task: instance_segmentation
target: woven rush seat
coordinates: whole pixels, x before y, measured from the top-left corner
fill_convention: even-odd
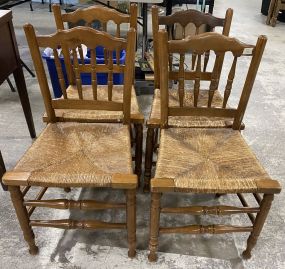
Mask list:
[[[91,110],[62,109],[55,109],[56,118],[60,121],[75,121],[94,122],[121,122],[123,118],[123,114],[122,111]],[[131,121],[134,123],[144,123],[144,117],[140,110],[136,96],[134,87],[132,87],[131,104]],[[114,85],[112,91],[112,101],[122,102],[123,96],[123,85]],[[108,85],[98,85],[98,100],[107,101],[108,99]],[[84,100],[93,100],[93,93],[91,85],[82,85],[83,97]],[[79,99],[77,87],[71,84],[67,89],[67,97],[70,99]],[[43,118],[45,122],[48,120],[45,113]]]
[[[230,120],[229,118],[214,117],[192,116],[170,116],[168,120],[169,127],[199,127],[203,128],[205,127],[209,128],[213,127],[217,128],[221,127],[227,127]],[[160,90],[156,88],[154,95],[150,116],[147,122],[147,126],[159,126],[160,122],[161,113],[160,94]],[[169,92],[169,106],[172,107],[179,106],[179,98],[177,90],[171,89]],[[198,106],[207,106],[209,90],[200,90],[199,95],[198,102]],[[194,100],[193,90],[185,90],[184,106],[193,106]],[[215,91],[212,104],[213,107],[221,107],[222,105],[223,99],[219,92],[220,91]]]
[[[175,128],[171,129],[163,129],[161,132],[160,148],[155,176],[155,179],[172,179],[175,190],[199,193],[224,193],[255,192],[258,188],[259,181],[271,180],[269,176],[261,166],[253,153],[242,137],[239,131],[235,131],[231,129],[198,129]],[[153,181],[150,186],[153,188]]]
[[[114,174],[133,174],[129,132],[128,126],[117,124],[108,124],[98,123],[94,124],[86,123],[52,123],[47,125],[43,132],[28,150],[11,172],[26,175],[26,185],[49,186],[61,187],[68,186],[110,187]]]

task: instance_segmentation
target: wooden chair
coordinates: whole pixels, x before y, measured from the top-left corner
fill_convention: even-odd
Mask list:
[[[158,146],[157,141],[158,134],[160,123],[160,82],[159,84],[160,76],[158,54],[160,48],[157,41],[159,28],[160,24],[168,27],[168,36],[169,40],[173,39],[172,29],[174,25],[179,24],[183,27],[183,38],[185,38],[185,27],[191,23],[196,27],[196,34],[198,34],[201,26],[207,25],[209,31],[213,31],[215,27],[223,27],[223,35],[228,36],[230,29],[233,13],[233,9],[228,9],[226,12],[225,18],[216,18],[210,14],[206,14],[195,10],[187,10],[178,12],[168,16],[158,16],[158,8],[153,6],[152,11],[153,30],[154,48],[154,63],[155,91],[150,116],[147,122],[147,135],[145,161],[144,188],[145,192],[149,190],[149,181],[151,177],[151,173],[153,161],[153,156],[154,152]],[[185,91],[184,78],[183,80],[182,74],[184,71],[184,65],[177,71],[173,66],[173,56],[169,55],[169,65],[172,72],[170,77],[178,81],[178,91],[170,88],[169,92],[170,104],[171,106],[179,104],[182,106],[183,102],[189,103],[193,98],[191,91]],[[176,126],[195,127],[215,127],[217,126],[224,127],[229,125],[221,119],[217,120],[197,115],[197,117],[186,118],[172,118],[171,124]],[[207,71],[207,66],[209,58],[209,52],[207,51],[204,56],[204,64],[201,77],[201,80],[208,81],[211,79],[212,72]],[[217,76],[217,86],[219,81],[219,75],[222,69],[224,55],[221,55],[214,71]],[[195,80],[194,72],[189,70],[186,79],[189,80]],[[192,70],[193,70],[197,61],[195,51],[192,54]],[[214,103],[220,103],[222,98],[217,92],[214,99]],[[206,96],[208,91],[201,91],[201,95]]]
[[[270,26],[275,27],[276,25],[278,15],[281,10],[285,10],[285,1],[283,0],[271,0],[268,12],[266,23],[268,25],[272,25]]]
[[[168,41],[167,32],[160,31],[158,35],[159,48],[161,100],[161,126],[160,145],[155,176],[151,181],[151,213],[149,251],[149,260],[154,262],[157,258],[158,240],[159,234],[179,233],[200,234],[218,234],[236,232],[250,232],[246,249],[243,253],[243,258],[250,258],[252,249],[255,245],[264,223],[275,193],[279,193],[281,188],[277,180],[272,180],[262,167],[240,133],[241,125],[267,39],[265,36],[260,36],[255,46],[244,44],[234,38],[230,38],[216,33],[207,33],[177,41]],[[195,77],[193,106],[170,106],[170,95],[168,89],[168,79],[173,79],[168,69],[167,59],[170,53],[178,53],[183,60],[179,63],[183,66],[185,52],[194,51],[198,54],[198,62],[193,76]],[[222,104],[218,105],[213,102],[217,90],[215,81],[217,77],[216,73],[212,74],[206,103],[200,102],[201,60],[203,53],[210,50],[216,54],[215,62],[219,61],[219,57],[226,52],[233,58],[224,92]],[[187,225],[180,227],[161,227],[159,221],[161,213],[173,213],[197,215],[207,214],[220,216],[243,213],[249,216],[252,226],[211,225],[206,226],[200,225]],[[161,195],[170,192],[200,194],[231,193],[236,194],[244,207],[237,207],[228,205],[208,206],[162,207],[161,202]],[[171,117],[175,116],[184,117],[197,115],[201,116],[233,119],[232,128],[173,128],[170,124]],[[239,102],[236,108],[227,108],[227,103],[232,91],[232,85],[236,70],[237,62],[244,54],[251,60]],[[257,206],[250,207],[242,193],[252,193],[257,201]],[[180,75],[187,78],[188,74],[183,71]]]
[[[121,35],[121,28],[123,24],[129,24],[130,29],[131,28],[137,29],[137,4],[130,4],[130,15],[124,14],[110,8],[99,6],[91,6],[87,8],[77,10],[73,12],[64,14],[61,13],[61,9],[59,5],[54,5],[52,7],[56,24],[58,30],[64,30],[64,23],[69,23],[74,25],[78,22],[81,21],[85,22],[86,26],[90,27],[95,20],[100,22],[102,25],[102,31],[107,32],[108,22],[113,21],[116,25],[116,31],[115,36],[119,38]],[[143,130],[144,117],[140,110],[137,99],[134,87],[132,87],[131,116],[131,122],[134,127],[135,139],[134,138],[135,146],[135,172],[139,178],[141,174],[142,154]],[[68,113],[64,110],[56,110],[56,117],[61,121],[93,122],[113,122],[122,121],[122,115],[118,112],[112,112],[111,114],[107,111],[73,111]],[[112,83],[113,76],[108,79],[108,85],[101,85],[98,94],[104,95],[110,99],[110,86]],[[113,88],[114,98],[122,98],[123,86],[121,85],[115,85]],[[92,98],[92,87],[85,86],[87,98]],[[116,62],[120,62],[120,51],[116,49]],[[107,56],[105,50],[104,56],[106,62]],[[43,120],[47,120],[45,116]]]
[[[48,124],[41,134],[12,170],[4,174],[3,181],[8,186],[12,201],[31,254],[36,254],[38,250],[34,239],[33,226],[50,227],[66,229],[127,229],[130,257],[135,256],[136,234],[136,198],[137,176],[133,174],[132,167],[130,132],[130,109],[131,93],[134,69],[135,45],[136,34],[134,29],[129,30],[127,40],[115,38],[108,34],[84,27],[79,27],[68,30],[64,30],[48,36],[36,36],[31,24],[23,26],[25,31],[47,113]],[[61,84],[63,85],[62,70],[57,53],[58,46],[65,46],[69,50],[65,57],[65,61],[73,61],[77,94],[72,84],[66,89],[62,87],[63,94],[62,98],[56,99],[51,98],[46,75],[39,48],[48,46],[54,50],[54,57]],[[98,210],[113,209],[126,209],[127,215],[126,223],[112,223],[95,220],[73,220],[69,219],[53,220],[35,220],[30,218],[36,207],[60,209]],[[126,203],[101,202],[93,200],[83,200],[77,201],[64,199],[42,200],[43,195],[49,187],[68,188],[73,187],[126,189]],[[56,114],[55,109],[97,110],[118,111],[123,112],[122,123],[94,123],[60,122]],[[98,88],[96,84],[96,76],[98,72],[109,72],[112,76],[113,72],[124,72],[125,77],[122,100],[113,100],[99,99]],[[114,65],[112,60],[108,60],[108,65],[96,63],[95,47],[102,45],[110,56],[117,49],[126,49],[126,64]],[[86,88],[81,85],[80,78],[80,72],[92,72],[93,99],[86,99]],[[78,47],[84,43],[91,51],[91,64],[85,65],[78,60]],[[27,192],[32,186],[41,186],[41,190],[34,200],[23,200]]]

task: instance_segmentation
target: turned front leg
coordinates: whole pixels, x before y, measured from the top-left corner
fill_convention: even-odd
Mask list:
[[[150,226],[150,231],[149,250],[149,254],[148,258],[150,262],[153,262],[157,260],[158,239],[159,234],[159,230],[160,210],[160,205],[161,193],[152,193],[151,196],[151,207]]]
[[[22,229],[25,241],[27,242],[29,246],[29,250],[30,254],[35,255],[38,253],[38,247],[35,245],[34,234],[32,230],[29,222],[29,218],[27,210],[23,203],[24,202],[22,193],[19,186],[8,186],[8,189],[10,192],[11,199],[15,209],[21,228]]]
[[[128,256],[131,258],[135,257],[136,253],[136,189],[131,189],[133,190],[127,190],[127,227],[128,241],[129,247]]]
[[[274,198],[274,194],[264,194],[264,196],[261,202],[260,207],[260,211],[257,215],[253,226],[253,230],[250,235],[247,241],[247,246],[246,250],[242,253],[243,258],[247,259],[251,258],[251,252],[253,248],[256,244],[258,238],[260,234],[268,214],[271,207],[272,202]]]
[[[149,127],[147,131],[146,147],[145,158],[145,163],[144,182],[144,191],[149,191],[149,183],[151,176],[152,164],[153,160],[154,142],[154,129]]]

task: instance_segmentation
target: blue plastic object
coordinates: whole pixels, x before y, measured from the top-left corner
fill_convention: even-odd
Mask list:
[[[55,98],[61,98],[62,94],[59,83],[57,71],[55,65],[54,58],[46,55],[44,52],[41,57],[46,60],[47,65],[50,77]],[[104,51],[103,47],[99,46],[96,49],[96,60],[97,64],[104,64]],[[97,73],[97,81],[98,85],[107,85],[108,74],[106,73]],[[82,85],[91,85],[91,73],[81,73],[81,79]],[[113,75],[113,84],[118,85],[123,84],[124,78],[123,73],[117,73]],[[63,57],[60,58],[63,73],[65,81],[66,87],[69,85],[67,77],[66,70]],[[120,64],[124,64],[126,56],[126,51],[123,49],[120,53]],[[89,64],[91,60],[90,57],[90,51],[88,51],[85,60],[84,59],[85,64]],[[113,63],[116,64],[116,53],[114,50],[113,55]]]

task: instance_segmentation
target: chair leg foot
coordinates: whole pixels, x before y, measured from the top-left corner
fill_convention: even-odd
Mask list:
[[[24,202],[22,193],[19,186],[8,186],[8,188],[10,192],[11,199],[15,209],[24,237],[25,241],[28,243],[29,247],[29,251],[31,255],[36,255],[38,252],[38,248],[35,244],[34,234],[32,229],[30,225],[30,222],[27,210],[23,203]]]
[[[249,251],[244,251],[242,254],[243,259],[250,259],[251,257],[251,252]]]
[[[127,227],[128,243],[129,247],[128,256],[131,258],[135,257],[136,253],[136,190],[134,189],[130,189],[132,190],[127,190],[126,197],[127,195]]]
[[[150,262],[156,262],[157,260],[157,254],[154,252],[150,252],[148,256],[149,263]]]
[[[32,255],[37,255],[39,251],[38,247],[36,246],[32,246],[31,248],[30,246],[29,253]]]
[[[154,141],[154,128],[148,128],[147,133],[146,145],[145,162],[144,184],[144,189],[143,187],[144,192],[149,192],[150,187],[149,186],[149,181],[150,183],[152,165],[153,159]]]
[[[242,255],[245,259],[249,259],[251,256],[251,252],[255,245],[256,245],[257,241],[262,229],[268,214],[271,207],[272,202],[274,198],[274,194],[264,194],[263,198],[260,205],[260,210],[256,217],[253,227],[253,230],[250,235],[247,241],[247,247],[245,251],[244,251]]]
[[[276,18],[272,18],[270,21],[270,25],[273,27],[277,26],[276,25],[277,19]]]
[[[129,250],[128,253],[128,257],[130,258],[134,258],[136,255],[136,251],[134,250]]]
[[[148,258],[150,262],[153,262],[157,260],[158,239],[159,235],[159,229],[160,211],[160,207],[161,193],[152,193],[151,196],[151,208],[150,227],[150,231],[149,250],[150,252]]]

